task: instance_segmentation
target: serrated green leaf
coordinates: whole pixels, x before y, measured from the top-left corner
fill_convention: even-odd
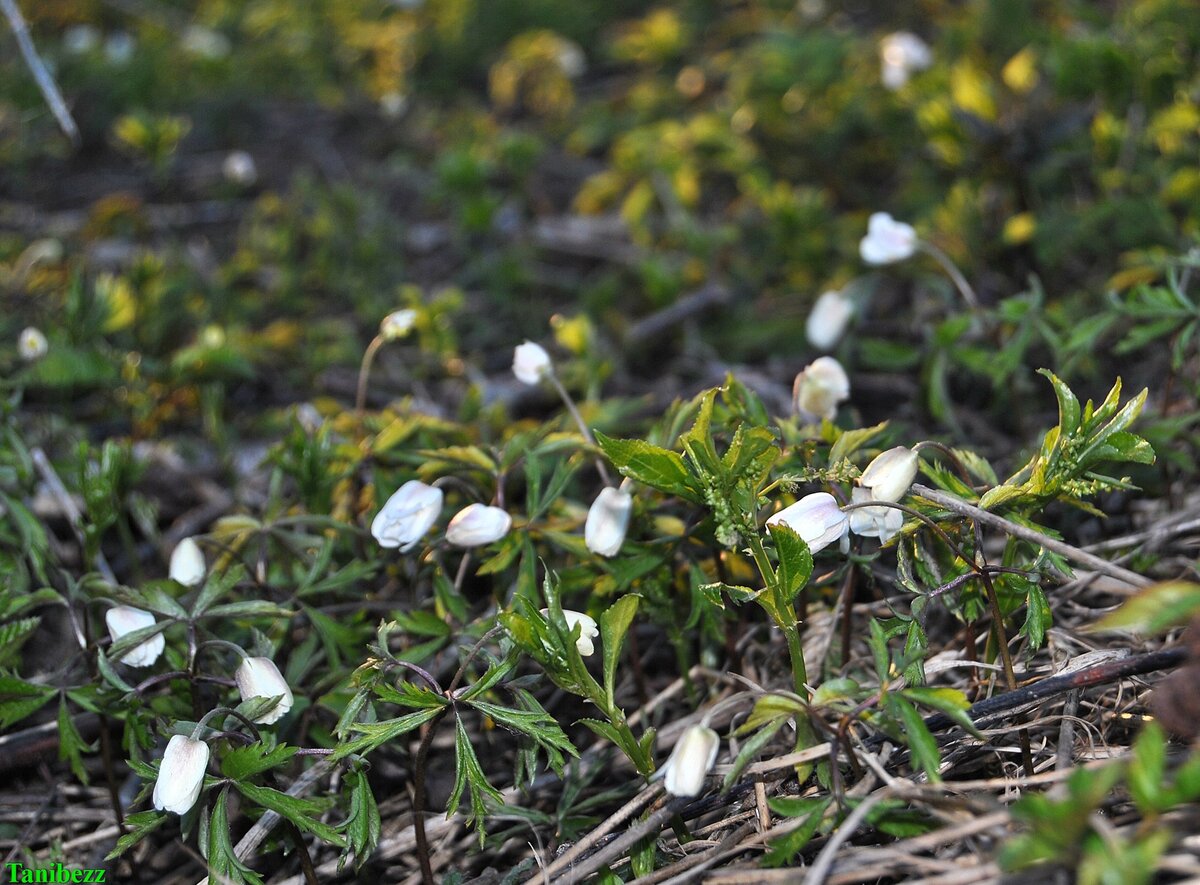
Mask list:
[[[311,833],[324,841],[338,847],[345,847],[346,839],[330,826],[320,821],[317,816],[327,810],[330,803],[322,800],[293,796],[270,788],[239,781],[234,783],[234,787],[246,797],[260,806],[274,811],[295,824],[301,831]]]
[[[477,828],[481,848],[486,835],[483,822],[488,812],[487,798],[503,806],[503,798],[499,791],[489,783],[480,765],[469,737],[461,719],[455,718],[455,782],[450,796],[447,801],[447,819],[457,811],[464,791],[469,794],[470,810],[466,815],[468,825],[474,824]]]
[[[227,777],[235,780],[245,778],[284,764],[294,756],[299,748],[286,745],[269,748],[260,742],[248,745],[240,746],[228,751],[221,759],[220,766],[222,773]]]
[[[773,524],[768,527],[779,558],[779,564],[776,574],[776,585],[787,603],[791,603],[797,594],[807,583],[813,568],[813,557],[807,544],[794,530],[783,524]]]
[[[926,774],[930,781],[936,783],[942,781],[939,771],[940,763],[940,753],[935,739],[915,707],[903,697],[897,694],[890,694],[886,704],[900,720],[914,761]]]
[[[116,859],[151,833],[166,822],[171,817],[170,813],[151,810],[125,815],[124,822],[127,832],[119,838],[113,850],[105,857],[105,861]]]
[[[622,475],[664,492],[678,496],[695,503],[702,503],[702,497],[695,486],[695,481],[684,460],[678,453],[658,447],[639,439],[612,439],[597,431],[596,436],[598,445]]]
[[[355,723],[350,727],[354,731],[360,733],[360,737],[338,746],[330,758],[331,763],[352,754],[366,754],[383,744],[414,730],[442,714],[442,708],[417,711],[400,717],[373,723]]]
[[[603,648],[603,670],[604,686],[609,708],[614,706],[614,683],[616,666],[620,656],[626,634],[636,615],[641,598],[633,593],[623,597],[604,611],[601,615],[599,623]]]

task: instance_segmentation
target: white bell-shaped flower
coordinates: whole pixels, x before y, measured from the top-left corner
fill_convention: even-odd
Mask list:
[[[405,337],[413,328],[417,318],[417,311],[411,307],[390,312],[380,323],[380,334],[383,339],[390,341]]]
[[[170,740],[165,751],[153,792],[152,801],[156,809],[184,815],[195,805],[201,791],[210,754],[208,745],[203,740],[195,740],[183,735],[173,735]]]
[[[373,520],[371,527],[371,534],[383,548],[399,548],[402,553],[412,549],[430,529],[439,517],[443,502],[443,494],[440,489],[416,480],[410,480],[393,493]]]
[[[914,228],[907,223],[896,221],[889,213],[877,212],[870,216],[867,235],[860,242],[860,255],[865,262],[874,265],[885,265],[905,260],[911,257],[917,250],[919,241]]]
[[[907,493],[917,474],[919,459],[917,453],[908,447],[897,446],[880,454],[873,459],[858,480],[859,485],[869,490],[873,500],[880,501],[897,502]]]
[[[850,397],[850,384],[846,372],[837,360],[827,355],[817,359],[797,375],[793,387],[793,401],[796,412],[805,422],[817,422],[823,420],[832,420],[836,417],[838,405]]]
[[[477,503],[473,503],[462,510],[451,519],[446,530],[446,540],[456,546],[468,548],[486,545],[498,540],[507,534],[512,524],[512,517],[503,508]]]
[[[104,617],[111,637],[114,643],[128,634],[154,625],[156,620],[153,614],[136,607],[124,605],[118,605],[108,609]],[[153,665],[165,649],[165,640],[161,632],[139,644],[121,656],[120,662],[133,667],[148,667]]]
[[[839,291],[827,291],[817,299],[806,321],[806,335],[810,343],[818,349],[827,351],[833,349],[842,336],[854,312],[852,302]]]
[[[720,744],[719,735],[712,729],[702,725],[694,725],[686,730],[677,741],[670,756],[654,777],[663,777],[666,791],[674,797],[695,797],[701,792],[706,777],[714,765]]]
[[[526,385],[535,385],[552,373],[553,369],[551,358],[544,348],[534,342],[526,341],[514,349],[513,372],[517,379]]]
[[[880,41],[881,78],[885,87],[893,91],[902,88],[908,81],[912,74],[929,68],[933,62],[932,50],[926,42],[912,32],[900,31],[888,35]]]
[[[589,509],[584,532],[586,546],[592,552],[605,557],[612,557],[620,550],[625,538],[632,508],[632,495],[618,488],[606,487],[599,494]]]
[[[576,642],[576,647],[581,656],[587,657],[594,653],[594,639],[600,634],[597,622],[587,614],[563,608],[563,616],[569,630],[573,632],[576,624],[580,624],[580,634]],[[542,609],[541,614],[545,617],[549,618],[549,609]]]
[[[815,554],[829,545],[845,537],[849,529],[849,520],[832,495],[822,492],[805,495],[798,501],[767,519],[766,525],[783,524],[798,534],[807,544],[811,553]]]
[[[851,531],[863,537],[876,537],[882,544],[899,532],[903,524],[904,512],[896,508],[884,506],[862,507],[849,511],[849,526]],[[876,500],[867,488],[855,488],[852,492],[852,504],[864,504]]]
[[[294,701],[293,693],[275,664],[270,658],[258,656],[249,656],[244,658],[235,675],[235,681],[243,701],[258,697],[280,697],[279,702],[272,708],[254,720],[262,724],[271,725],[281,718],[292,708]]]
[[[49,345],[45,335],[38,329],[34,327],[27,327],[18,335],[18,351],[21,358],[27,362],[34,362],[47,354]]]
[[[197,542],[191,536],[181,540],[176,546],[172,552],[169,565],[169,577],[185,586],[196,586],[204,581],[206,573],[206,567],[203,554]]]
[[[258,175],[257,167],[252,155],[245,150],[235,150],[227,154],[222,165],[222,173],[227,182],[240,186],[251,186],[257,181]]]

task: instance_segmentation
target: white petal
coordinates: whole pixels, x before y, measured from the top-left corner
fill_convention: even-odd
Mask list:
[[[613,556],[620,550],[626,535],[632,507],[632,495],[617,488],[606,487],[599,494],[589,509],[585,525],[585,542],[588,549],[594,553],[607,557]]]
[[[169,567],[169,574],[170,578],[185,586],[196,586],[204,581],[206,570],[204,556],[199,546],[193,538],[187,537],[180,541],[172,552]]]

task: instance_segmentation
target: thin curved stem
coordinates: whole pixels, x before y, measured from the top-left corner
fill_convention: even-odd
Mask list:
[[[548,372],[546,376],[558,393],[568,411],[575,422],[586,442],[592,446],[596,446],[596,441],[593,434],[581,415],[572,398],[559,379],[553,372]],[[608,486],[613,486],[613,482],[602,459],[597,456],[595,463],[602,480]]]
[[[973,311],[979,311],[979,303],[975,292],[965,277],[947,254],[929,242],[922,240],[920,244],[920,248],[935,259],[949,276],[968,306]]]
[[[376,335],[365,350],[359,373],[357,385],[355,411],[357,418],[361,419],[364,414],[368,380],[372,365],[377,352],[386,341],[382,336]]]

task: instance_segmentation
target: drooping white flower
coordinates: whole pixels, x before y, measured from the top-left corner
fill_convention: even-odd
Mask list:
[[[849,529],[849,520],[832,495],[822,492],[805,495],[798,501],[767,519],[766,525],[783,524],[799,535],[807,544],[811,552],[815,554],[830,544],[845,537]]]
[[[906,223],[897,221],[887,212],[876,212],[870,216],[867,233],[860,243],[860,255],[865,262],[874,265],[884,265],[894,263],[908,259],[917,251],[919,241],[914,228]]]
[[[676,743],[670,756],[654,777],[663,777],[666,791],[675,797],[695,797],[701,792],[707,775],[714,765],[720,744],[719,735],[712,729],[702,725],[694,725],[686,730]]]
[[[95,26],[88,24],[76,24],[67,28],[63,36],[63,48],[69,54],[77,55],[91,52],[99,45],[100,33]]]
[[[897,446],[880,454],[873,459],[858,479],[858,484],[870,491],[873,500],[880,501],[897,502],[905,495],[916,477],[919,461],[917,453],[911,449],[903,446]]]
[[[842,336],[854,312],[852,302],[839,291],[824,292],[815,302],[806,321],[806,336],[813,346],[826,351],[833,349]]]
[[[258,697],[280,697],[279,703],[274,707],[254,720],[259,723],[268,725],[274,723],[284,716],[292,708],[294,700],[293,694],[277,667],[270,658],[258,656],[249,656],[244,658],[235,675],[235,681],[243,701]]]
[[[110,63],[123,65],[131,59],[136,48],[136,39],[126,31],[118,31],[108,36],[104,44],[104,53],[106,58]]]
[[[526,385],[536,385],[553,371],[552,361],[546,350],[534,342],[526,341],[514,349],[513,372],[517,379]]]
[[[913,73],[930,68],[933,62],[932,51],[927,43],[911,32],[902,31],[889,34],[880,41],[881,77],[884,86],[891,90],[898,90],[906,84]]]
[[[380,323],[380,336],[387,341],[395,340],[406,336],[414,327],[417,317],[417,310],[409,308],[392,311]]]
[[[848,399],[850,394],[849,379],[840,363],[832,357],[826,356],[816,359],[797,375],[793,387],[793,402],[797,413],[803,421],[814,422],[825,420],[832,420],[836,417],[838,404]]]
[[[108,609],[104,617],[111,637],[114,643],[128,634],[154,625],[156,621],[154,614],[132,606],[118,605]],[[165,649],[165,640],[161,632],[139,644],[120,657],[120,662],[133,667],[145,667],[152,666]]]
[[[440,514],[443,502],[443,494],[440,489],[416,480],[410,480],[401,486],[387,501],[372,522],[371,533],[382,547],[390,549],[398,547],[402,553],[411,550],[431,528]]]
[[[861,536],[878,538],[883,544],[899,531],[903,525],[904,513],[897,508],[882,506],[859,508],[849,511],[849,526],[851,531]],[[877,499],[873,498],[870,490],[863,488],[855,488],[852,492],[852,504],[865,504]]]
[[[512,517],[501,508],[480,503],[473,503],[462,510],[451,519],[446,530],[446,540],[456,546],[467,548],[486,545],[498,540],[507,534],[512,524]]]
[[[44,334],[38,329],[34,327],[27,327],[20,334],[18,338],[18,353],[25,362],[32,362],[41,358],[48,352],[48,342]]]
[[[222,165],[222,172],[225,179],[232,184],[243,186],[250,186],[256,182],[258,175],[257,167],[252,155],[245,150],[233,150],[225,158]]]
[[[592,552],[605,557],[612,557],[620,550],[625,538],[632,508],[632,495],[618,488],[606,487],[599,494],[589,509],[584,532],[586,546]]]
[[[203,582],[206,574],[206,567],[203,554],[199,546],[193,538],[188,537],[181,540],[172,552],[169,565],[169,577],[185,586],[195,586]]]
[[[187,26],[184,31],[180,42],[181,48],[186,52],[194,56],[210,60],[217,60],[227,57],[231,50],[231,43],[228,37],[220,32],[204,26],[192,24]]]
[[[591,656],[594,652],[594,646],[593,639],[599,635],[598,623],[590,616],[573,610],[563,609],[563,615],[569,631],[574,631],[576,624],[580,625],[580,634],[576,642],[576,647],[582,657]],[[541,614],[545,617],[549,618],[549,609],[542,609]]]
[[[556,58],[560,68],[567,77],[573,79],[580,77],[586,72],[586,59],[583,49],[575,42],[565,38],[559,38],[557,42]]]
[[[165,751],[153,792],[153,804],[156,809],[172,812],[182,816],[194,806],[200,794],[210,754],[209,747],[204,741],[192,739],[183,735],[173,735],[170,740]]]

